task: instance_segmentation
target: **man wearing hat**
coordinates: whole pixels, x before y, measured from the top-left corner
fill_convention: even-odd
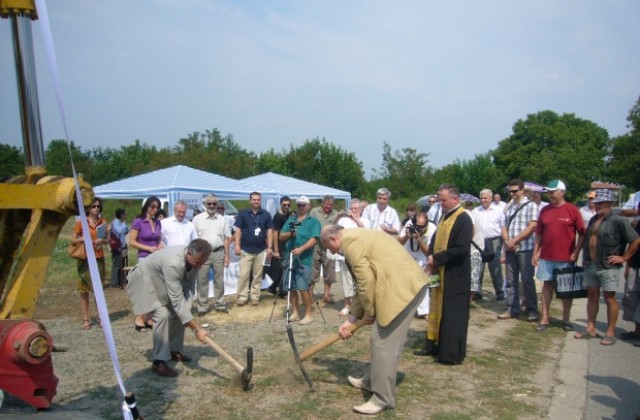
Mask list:
[[[308,214],[311,206],[309,198],[301,195],[296,201],[296,213],[292,215],[284,225],[280,233],[280,241],[285,242],[286,259],[286,274],[283,280],[283,290],[292,292],[290,296],[291,300],[292,313],[289,319],[291,321],[300,321],[301,326],[312,322],[311,312],[312,304],[312,297],[309,288],[311,281],[311,275],[314,249],[320,238],[321,228],[320,222]],[[302,319],[299,314],[298,303],[298,295],[296,291],[300,293],[305,309],[305,315]],[[290,266],[292,268],[289,274]]]
[[[593,200],[596,211],[596,216],[592,218],[588,226],[583,258],[585,267],[584,276],[584,282],[588,289],[587,315],[588,319],[586,330],[575,334],[575,339],[591,338],[598,337],[595,324],[599,306],[599,295],[602,288],[604,300],[607,306],[607,314],[608,324],[606,334],[599,343],[608,346],[615,344],[615,328],[618,317],[618,304],[615,295],[623,263],[631,258],[640,244],[640,237],[631,226],[628,220],[612,213],[613,196],[610,190],[604,189],[598,189]]]
[[[578,255],[585,239],[586,228],[578,208],[565,200],[564,196],[566,189],[564,182],[557,180],[552,180],[546,187],[550,203],[541,209],[536,226],[535,241],[532,264],[537,267],[537,278],[543,282],[543,287],[541,295],[542,307],[541,321],[536,329],[541,332],[547,329],[550,324],[549,312],[555,281],[553,273],[555,269],[562,269],[571,266],[576,263]],[[563,313],[562,326],[565,331],[572,331],[573,327],[569,318],[573,299],[563,299]],[[576,245],[576,235],[578,239]]]

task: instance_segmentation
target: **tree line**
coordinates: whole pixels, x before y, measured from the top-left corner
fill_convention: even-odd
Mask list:
[[[623,184],[628,191],[640,190],[640,173],[637,169],[640,158],[640,97],[627,115],[629,133],[611,139],[607,131],[591,121],[580,118],[571,113],[558,114],[549,110],[540,111],[515,122],[510,136],[500,141],[496,149],[477,155],[472,159],[455,161],[440,168],[429,165],[429,155],[414,148],[393,149],[389,142],[383,142],[382,164],[367,181],[362,165],[355,154],[331,143],[324,138],[307,139],[300,147],[292,145],[279,151],[273,149],[257,154],[240,146],[230,134],[224,135],[216,128],[203,132],[194,132],[179,140],[176,146],[160,148],[135,140],[133,144],[116,148],[97,148],[84,150],[71,141],[70,147],[77,171],[92,185],[98,185],[158,169],[180,164],[238,179],[270,171],[351,192],[353,196],[372,197],[380,186],[389,187],[394,197],[413,200],[432,192],[442,183],[454,183],[464,192],[476,195],[485,187],[500,192],[511,178],[518,178],[543,184],[558,177],[569,185],[568,198],[575,200],[587,192],[592,181],[601,180]],[[53,140],[48,145],[45,156],[47,169],[50,174],[71,176],[67,144],[65,140]],[[24,159],[21,149],[0,143],[0,179],[24,173]]]

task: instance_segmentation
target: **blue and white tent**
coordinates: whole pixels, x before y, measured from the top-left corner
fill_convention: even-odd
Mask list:
[[[104,199],[144,199],[152,195],[158,196],[161,200],[169,202],[169,212],[173,211],[173,203],[177,200],[195,196],[202,197],[207,194],[212,193],[224,200],[249,200],[249,194],[254,191],[261,192],[263,199],[277,199],[279,192],[264,186],[234,179],[181,165],[177,165],[105,184],[94,188],[95,195]]]
[[[301,180],[271,172],[267,172],[262,174],[242,179],[241,181],[265,187],[268,190],[275,190],[278,195],[273,200],[263,194],[263,207],[267,209],[273,214],[279,207],[279,201],[281,196],[288,196],[293,200],[303,195],[311,199],[320,199],[326,195],[332,195],[336,200],[343,199],[346,201],[345,208],[348,208],[351,198],[351,193],[333,188],[310,182]]]

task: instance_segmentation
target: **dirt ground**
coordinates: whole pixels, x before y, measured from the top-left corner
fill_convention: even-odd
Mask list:
[[[134,332],[130,301],[122,289],[105,289],[120,365],[127,389],[135,393],[141,413],[148,419],[195,418],[353,418],[352,406],[365,402],[369,395],[347,385],[347,376],[360,373],[368,361],[369,327],[364,327],[351,340],[339,342],[304,362],[316,390],[310,393],[295,363],[285,332],[284,312],[287,302],[264,292],[259,307],[234,307],[235,296],[227,296],[231,306],[230,314],[210,313],[197,321],[208,324],[212,338],[244,366],[247,346],[254,348],[254,371],[251,391],[242,391],[233,368],[211,348],[198,342],[190,331],[186,332],[185,351],[195,358],[190,364],[170,362],[181,374],[175,379],[157,377],[151,370],[152,333]],[[547,362],[526,377],[505,378],[499,385],[515,401],[527,400],[526,411],[505,415],[504,407],[493,407],[489,404],[491,367],[501,365],[512,350],[507,343],[498,348],[496,344],[518,325],[518,321],[496,321],[496,314],[504,311],[504,303],[495,301],[490,292],[485,299],[472,306],[467,359],[462,366],[443,366],[428,358],[413,356],[412,351],[420,347],[424,339],[427,321],[418,318],[413,321],[399,369],[396,409],[384,411],[381,417],[389,418],[544,418],[551,395],[560,340],[554,340],[548,351]],[[112,419],[121,418],[120,407],[122,400],[105,343],[103,330],[96,325],[89,331],[82,330],[77,295],[71,290],[42,288],[35,317],[43,322],[58,346],[66,347],[66,351],[53,353],[54,370],[60,380],[53,406],[39,415],[82,413],[86,416]],[[335,332],[343,319],[337,314],[342,307],[341,284],[332,287],[336,305],[325,305],[321,302],[314,309],[314,322],[306,327],[293,323],[294,335],[300,352]],[[0,413],[27,414],[36,411],[6,394]]]

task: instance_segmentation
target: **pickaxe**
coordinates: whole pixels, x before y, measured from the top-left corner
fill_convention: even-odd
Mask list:
[[[229,362],[240,375],[241,384],[244,391],[248,391],[252,377],[253,359],[253,347],[247,347],[247,366],[246,368],[241,365],[227,353],[211,338],[207,336],[205,339],[208,345],[219,354],[228,362]]]
[[[314,390],[313,386],[304,367],[302,362],[316,353],[341,339],[340,335],[337,333],[331,335],[304,351],[300,354],[298,354],[297,347],[295,342],[291,325],[287,323],[286,327],[287,333],[294,355],[294,360],[299,367],[304,378],[312,391]],[[367,325],[367,321],[361,319],[351,326],[348,330],[352,333],[364,326]]]

